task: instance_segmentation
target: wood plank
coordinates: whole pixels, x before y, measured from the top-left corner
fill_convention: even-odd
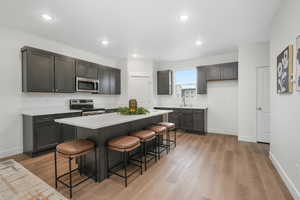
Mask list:
[[[160,161],[151,165],[148,170],[141,176],[138,175],[130,179],[130,183],[126,189],[122,180],[115,176],[100,183],[95,183],[92,179],[74,189],[73,195],[75,200],[93,199],[108,200],[116,200],[120,199],[125,200],[154,200],[152,199],[180,200],[184,199],[195,200],[292,200],[292,198],[268,157],[268,152],[269,146],[264,144],[238,142],[237,137],[214,134],[210,134],[203,136],[191,134],[187,134],[180,132],[178,136],[177,148],[173,150],[167,155],[163,155]],[[35,174],[54,187],[54,168],[53,153],[34,158],[30,158],[25,155],[18,155],[6,159],[14,158]],[[67,162],[63,159],[59,159],[59,171],[62,173],[67,170]],[[68,189],[59,185],[59,191],[68,198]],[[77,174],[73,179],[78,180],[82,177]]]

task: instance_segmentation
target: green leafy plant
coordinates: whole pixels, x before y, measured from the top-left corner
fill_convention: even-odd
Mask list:
[[[129,108],[130,107],[120,107],[119,109],[118,107],[118,112],[124,115],[134,115],[145,114],[149,113],[149,110],[146,109],[142,107],[137,108],[136,112],[131,112]]]

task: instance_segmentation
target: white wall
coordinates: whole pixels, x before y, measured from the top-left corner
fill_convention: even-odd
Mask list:
[[[129,99],[134,98],[132,99],[137,99],[138,103],[138,106],[142,106],[148,108],[153,108],[154,104],[154,97],[153,82],[154,78],[153,76],[154,72],[153,67],[153,62],[152,60],[140,59],[128,59],[127,66],[127,70],[128,92],[128,97]]]
[[[299,156],[300,148],[300,131],[299,127],[300,105],[300,92],[294,90],[293,94],[283,95],[278,95],[276,92],[276,63],[277,55],[285,48],[292,43],[296,47],[296,37],[300,34],[300,11],[299,13],[300,4],[300,0],[283,0],[277,15],[274,18],[272,25],[270,50],[272,72],[271,77],[271,157],[273,161],[296,200],[300,198],[300,154]],[[296,69],[296,49],[294,47],[294,72]]]
[[[125,91],[125,87],[122,83],[122,96],[109,96],[86,94],[53,94],[31,93],[22,93],[21,72],[21,61],[20,48],[26,45],[35,47],[60,53],[66,55],[120,68],[124,67],[124,62],[120,62],[115,60],[105,58],[62,44],[22,32],[0,28],[0,53],[1,57],[0,62],[0,90],[1,94],[0,101],[1,106],[0,117],[0,157],[2,157],[22,152],[22,124],[21,111],[24,109],[28,109],[40,107],[67,107],[69,98],[93,98],[98,106],[102,106],[106,107],[122,105],[126,103],[123,99],[127,99]],[[125,76],[125,70],[122,70],[122,82],[124,82]]]
[[[256,68],[264,66],[270,66],[269,48],[269,43],[258,43],[256,44],[246,44],[239,47],[239,94],[238,112],[239,140],[254,142],[256,142]]]
[[[208,90],[207,95],[198,95],[191,103],[195,106],[208,106],[208,132],[215,133],[220,133],[224,134],[237,135],[238,123],[237,115],[238,113],[238,81],[222,81],[220,82],[208,82]],[[188,60],[175,62],[165,62],[156,64],[156,70],[172,69],[174,73],[174,81],[175,79],[175,73],[176,71],[194,68],[198,66],[215,64],[238,61],[238,52],[233,52],[231,53],[223,54],[212,56],[203,57],[195,59]],[[156,95],[157,106],[178,106],[182,103],[181,98],[177,97],[174,93],[172,96],[166,96]]]

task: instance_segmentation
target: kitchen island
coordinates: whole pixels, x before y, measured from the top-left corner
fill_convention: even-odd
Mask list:
[[[107,169],[106,164],[107,160],[106,151],[106,142],[111,139],[120,136],[128,135],[131,131],[132,132],[143,129],[152,124],[160,122],[168,119],[168,114],[172,112],[172,110],[156,110],[152,109],[149,114],[135,115],[123,115],[119,113],[111,113],[99,115],[89,116],[76,117],[72,118],[60,119],[55,120],[55,122],[64,125],[68,125],[76,127],[76,139],[88,139],[92,140],[97,144],[98,150],[97,177],[97,181],[102,181],[107,178]],[[89,175],[95,171],[94,158],[92,154],[84,157],[79,163],[80,168],[84,174]],[[121,160],[121,155],[117,152],[110,152],[110,163],[113,165]]]

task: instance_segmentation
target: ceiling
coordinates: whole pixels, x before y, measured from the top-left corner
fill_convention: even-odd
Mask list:
[[[171,61],[188,59],[206,55],[237,50],[237,46],[242,43],[265,41],[269,38],[270,25],[273,16],[279,6],[280,0],[184,0],[67,0],[2,0],[0,10],[0,24],[6,26],[23,30],[35,34],[104,56],[123,58],[136,54],[141,57],[163,61]],[[54,19],[51,23],[43,21],[41,14],[48,14]],[[189,15],[189,20],[183,24],[178,18],[183,14]],[[99,40],[107,39],[110,43],[105,48]],[[204,44],[200,46],[195,45],[196,40],[201,40]]]

